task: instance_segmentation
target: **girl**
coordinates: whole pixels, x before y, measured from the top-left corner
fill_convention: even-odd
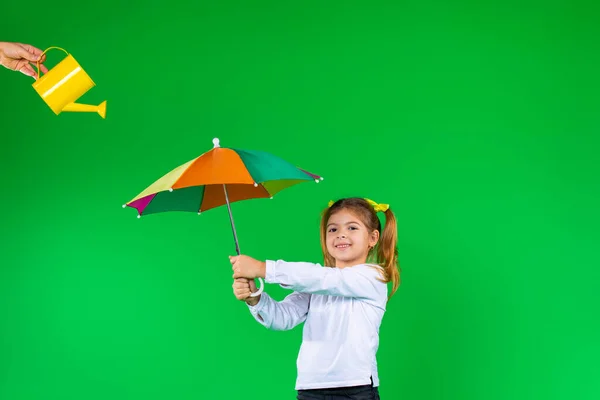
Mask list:
[[[325,266],[305,262],[259,261],[244,255],[230,257],[234,274],[233,290],[236,298],[245,301],[255,319],[269,330],[290,330],[304,321],[303,338],[297,361],[298,374],[295,388],[298,392],[297,399],[379,399],[378,387],[379,383],[376,356],[379,343],[379,329],[388,301],[397,289],[400,281],[396,245],[397,241],[396,220],[388,205],[380,205],[368,199],[356,198],[345,198],[329,204],[321,219],[321,244]],[[256,298],[248,297],[256,288],[252,279],[262,277],[266,283],[278,284],[294,292],[278,303],[265,292]],[[378,211],[385,212],[386,221],[384,231],[377,215]],[[388,282],[392,282],[392,290],[388,299]]]

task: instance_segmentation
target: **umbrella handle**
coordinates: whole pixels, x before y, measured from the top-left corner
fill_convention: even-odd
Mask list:
[[[263,291],[264,287],[264,283],[262,278],[258,278],[260,285],[259,290],[250,294],[250,297],[256,297],[260,295]]]
[[[231,224],[233,232],[234,239],[236,247],[236,252],[239,256],[241,254],[240,250],[236,231],[232,213],[227,189],[225,184],[223,184],[224,193],[225,197]],[[263,291],[264,287],[264,283],[262,278],[258,278],[260,283],[260,287],[259,287],[258,291],[251,293],[249,297],[256,297],[260,295]]]

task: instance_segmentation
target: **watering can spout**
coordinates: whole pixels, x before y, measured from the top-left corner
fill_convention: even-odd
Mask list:
[[[106,115],[106,101],[104,101],[97,106],[77,103],[71,103],[66,105],[62,110],[68,112],[96,112],[104,119]]]

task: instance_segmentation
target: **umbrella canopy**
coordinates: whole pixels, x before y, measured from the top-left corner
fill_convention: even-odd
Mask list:
[[[241,254],[230,203],[249,199],[270,198],[282,190],[303,182],[311,181],[320,182],[323,178],[299,168],[282,159],[264,151],[224,148],[220,147],[219,138],[214,138],[213,149],[184,164],[179,166],[161,177],[123,206],[134,208],[138,211],[138,216],[177,211],[199,213],[227,204],[237,255]],[[250,295],[256,298],[263,290],[263,280],[259,277],[260,289]]]
[[[220,147],[219,139],[213,139],[214,148],[209,151],[169,172],[148,187],[123,206],[137,209],[139,217],[156,213],[178,211],[200,213],[226,204],[249,199],[264,198],[271,198],[279,192],[296,184],[308,181],[320,182],[323,178],[299,168],[288,162],[267,152],[254,150],[245,150]]]

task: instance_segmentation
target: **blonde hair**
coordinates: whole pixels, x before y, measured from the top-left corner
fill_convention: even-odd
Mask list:
[[[368,201],[363,198],[352,197],[340,199],[333,203],[330,207],[326,208],[322,214],[320,230],[321,244],[325,266],[335,266],[335,259],[329,254],[326,243],[327,227],[329,219],[334,213],[346,209],[354,213],[359,217],[370,232],[377,230],[380,234],[379,240],[375,247],[369,251],[369,259],[374,260],[374,263],[383,268],[382,274],[383,276],[382,282],[392,282],[392,290],[388,297],[388,301],[393,296],[400,284],[400,269],[398,261],[397,238],[397,221],[390,207],[384,212],[386,221],[382,232],[381,222],[377,215],[373,206]]]

